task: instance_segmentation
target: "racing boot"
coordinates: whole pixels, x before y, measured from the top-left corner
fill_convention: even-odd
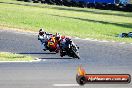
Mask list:
[[[43,47],[44,52],[45,51],[47,50],[47,49],[45,45]]]

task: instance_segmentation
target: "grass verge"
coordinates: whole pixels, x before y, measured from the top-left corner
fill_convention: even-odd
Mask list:
[[[119,38],[114,36],[116,36],[120,33],[124,32],[128,32],[132,31],[132,13],[130,12],[125,12],[106,10],[102,10],[85,8],[67,7],[63,6],[59,6],[42,4],[31,3],[23,2],[12,0],[0,0],[0,1],[4,3],[0,3],[0,27],[18,28],[19,29],[23,30],[38,31],[38,29],[44,27],[46,31],[53,33],[58,32],[59,32],[63,35],[74,36],[72,37],[88,38],[92,38],[102,40],[108,40],[113,41],[111,40],[122,42],[132,42],[132,39],[130,38]],[[7,2],[11,2],[13,3],[8,3],[7,5]]]
[[[15,54],[10,53],[6,52],[0,52],[0,61],[29,61],[33,60],[32,57],[23,55]]]

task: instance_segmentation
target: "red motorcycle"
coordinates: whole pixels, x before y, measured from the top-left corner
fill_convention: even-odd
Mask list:
[[[51,37],[47,42],[47,47],[46,45],[47,49],[51,52],[55,52],[58,53],[59,51],[58,43],[56,42],[55,37]]]

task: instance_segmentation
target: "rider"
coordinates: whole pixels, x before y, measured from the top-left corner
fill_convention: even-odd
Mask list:
[[[47,47],[46,49],[47,42],[49,39],[49,33],[46,33],[42,27],[39,31],[38,38],[39,41],[40,39],[41,45],[44,51],[46,51]]]
[[[59,50],[60,49],[60,45],[61,35],[58,33],[56,33],[55,36],[55,41],[57,45],[57,49]]]
[[[72,55],[74,51],[74,53],[77,54],[76,56],[77,56],[77,58],[79,58],[79,56],[78,56],[78,49],[80,48],[77,45],[75,45],[75,43],[71,39],[70,37],[61,36],[61,40],[60,40],[60,55],[62,58],[63,56],[68,55],[69,56],[70,55],[71,57],[74,57],[74,55]],[[76,53],[75,52],[76,52]],[[76,58],[76,57],[75,57]]]
[[[72,43],[72,42],[71,38],[65,36],[61,36],[60,42],[60,46],[62,50],[64,50],[70,46],[68,45]]]
[[[59,51],[59,42],[60,36],[59,38],[59,33],[55,33],[57,34],[51,36],[48,40],[47,42],[47,46],[50,51],[55,51],[57,54]]]
[[[58,45],[60,44],[61,36],[59,33],[56,33],[55,36],[55,40]]]

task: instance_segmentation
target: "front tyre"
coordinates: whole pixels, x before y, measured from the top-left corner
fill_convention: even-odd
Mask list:
[[[71,49],[72,47],[72,51],[74,55],[73,54],[73,58],[77,58],[80,59],[80,57],[78,49],[76,46],[72,46]]]
[[[60,56],[63,57],[64,55],[62,50],[60,50]]]

